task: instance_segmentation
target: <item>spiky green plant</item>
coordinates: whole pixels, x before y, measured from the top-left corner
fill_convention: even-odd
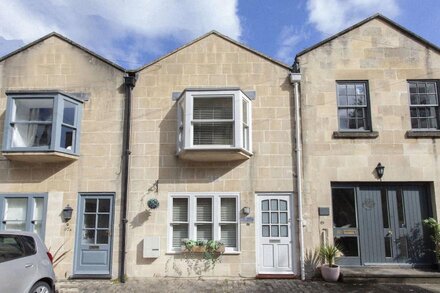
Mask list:
[[[333,267],[335,262],[335,258],[340,254],[340,250],[338,246],[332,245],[326,244],[328,245],[322,245],[319,252],[320,256],[325,264],[327,262],[329,267]]]

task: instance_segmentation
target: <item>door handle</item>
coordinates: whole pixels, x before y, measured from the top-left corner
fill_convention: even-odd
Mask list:
[[[25,264],[25,268],[29,268],[33,267],[33,264]]]

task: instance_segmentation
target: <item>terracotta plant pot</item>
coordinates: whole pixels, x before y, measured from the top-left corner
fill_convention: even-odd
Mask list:
[[[321,266],[321,274],[323,279],[328,282],[335,282],[339,279],[340,273],[340,267],[335,265],[334,265],[331,267],[330,268],[327,264]]]

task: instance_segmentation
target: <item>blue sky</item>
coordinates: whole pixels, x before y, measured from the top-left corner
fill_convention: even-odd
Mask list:
[[[290,65],[299,51],[377,12],[381,13],[437,45],[440,43],[440,0],[250,0],[71,0],[0,0],[0,57],[50,32],[56,31],[124,67],[134,69],[151,61],[214,29],[263,53]]]

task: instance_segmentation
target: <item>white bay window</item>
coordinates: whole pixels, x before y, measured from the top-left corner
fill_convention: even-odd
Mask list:
[[[247,159],[252,155],[251,134],[251,100],[239,89],[231,90],[186,90],[180,96],[177,103],[178,133],[177,142],[177,154],[182,159],[198,161],[217,161],[240,160]]]
[[[237,193],[217,193],[213,194],[207,193],[174,193],[170,195],[169,208],[170,213],[169,218],[168,248],[170,252],[177,252],[181,251],[182,241],[185,239],[205,241],[212,240],[221,241],[225,246],[225,252],[235,252],[239,251],[239,227],[238,223],[239,213],[239,197]]]

